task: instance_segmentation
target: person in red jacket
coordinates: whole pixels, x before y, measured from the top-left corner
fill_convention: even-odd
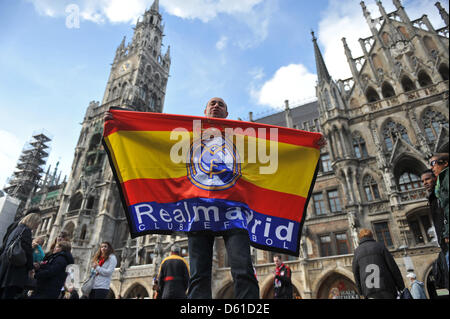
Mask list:
[[[293,299],[293,291],[291,279],[291,269],[282,262],[281,255],[277,254],[273,258],[276,268],[274,274],[274,299]]]

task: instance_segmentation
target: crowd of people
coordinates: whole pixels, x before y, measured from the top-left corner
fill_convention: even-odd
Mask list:
[[[73,286],[66,286],[67,266],[74,263],[70,239],[67,233],[61,232],[50,246],[48,253],[43,251],[44,238],[32,238],[32,233],[40,225],[41,219],[38,209],[29,212],[21,220],[10,225],[4,237],[0,251],[0,299],[26,298],[39,299],[75,299],[79,298],[98,299],[107,298],[111,283],[111,278],[118,261],[110,242],[102,242],[93,257],[89,279],[89,288],[82,289],[83,294],[80,298],[77,291]],[[154,299],[212,299],[211,275],[214,235],[193,232],[188,234],[188,244],[190,264],[180,255],[180,246],[172,245],[171,255],[163,260],[154,283]],[[395,299],[405,291],[404,279],[392,255],[383,244],[375,240],[371,230],[362,228],[359,232],[359,245],[355,250],[352,268],[358,292],[361,297],[372,299]],[[430,159],[430,169],[422,173],[421,180],[428,193],[428,202],[436,233],[437,241],[441,249],[439,257],[433,266],[433,273],[437,286],[448,289],[448,232],[449,207],[448,190],[448,153],[437,154]],[[230,263],[234,286],[235,298],[259,299],[259,288],[256,273],[251,260],[249,238],[246,231],[234,231],[223,236]],[[293,299],[293,290],[290,267],[283,263],[281,255],[275,255],[273,260],[275,264],[273,279],[274,299]],[[206,105],[205,117],[226,118],[228,114],[227,105],[222,98],[211,98]],[[423,283],[417,280],[416,274],[411,271],[407,274],[413,299],[427,299]],[[15,265],[10,256],[10,249],[16,241],[20,242],[26,261]],[[112,113],[106,112],[105,121],[112,119]],[[327,143],[322,138],[318,143],[319,148]]]
[[[67,285],[67,267],[74,264],[74,259],[71,253],[72,247],[70,239],[66,232],[60,232],[50,246],[49,251],[45,253],[43,249],[44,241],[43,237],[32,238],[32,232],[37,229],[41,221],[39,209],[34,209],[27,212],[21,220],[10,225],[7,230],[0,247],[0,299],[80,299],[78,292],[73,285]],[[105,299],[109,291],[110,281],[117,262],[112,246],[106,242],[101,244],[92,261],[92,274],[94,278],[94,284],[89,295],[80,297],[88,299]],[[20,243],[19,247],[25,258],[20,263],[15,259],[11,257],[12,248],[16,242]]]

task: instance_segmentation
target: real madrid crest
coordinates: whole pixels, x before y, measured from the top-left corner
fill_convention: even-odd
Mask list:
[[[190,148],[189,159],[187,162],[187,175],[190,181],[196,186],[205,190],[224,190],[232,187],[241,176],[241,167],[239,155],[234,144],[226,139],[222,134],[208,139],[201,139],[194,141]]]

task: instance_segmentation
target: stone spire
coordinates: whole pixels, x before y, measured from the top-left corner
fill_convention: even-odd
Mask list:
[[[159,12],[159,0],[155,0],[151,7],[151,10],[153,10],[157,12]]]
[[[323,58],[320,50],[317,43],[317,39],[315,36],[314,31],[311,31],[313,44],[314,44],[314,49],[316,64],[317,74],[319,83],[324,82],[322,81],[328,82],[332,81],[328,71]]]

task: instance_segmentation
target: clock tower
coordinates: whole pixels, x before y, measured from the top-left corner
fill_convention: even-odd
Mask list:
[[[171,61],[170,56],[170,48],[169,46],[163,56],[161,51],[164,26],[161,24],[162,18],[159,12],[159,1],[155,0],[151,8],[144,13],[143,17],[138,19],[134,32],[132,42],[125,45],[125,36],[117,49],[104,95],[102,104],[106,106],[119,106],[138,111],[162,112],[163,108],[165,93]]]
[[[159,1],[155,0],[152,6],[137,20],[132,41],[126,45],[124,38],[116,50],[102,102],[94,101],[90,102],[83,120],[79,139],[75,148],[73,163],[67,184],[64,190],[59,209],[51,229],[47,249],[61,231],[67,232],[72,240],[72,253],[80,272],[81,279],[89,272],[91,259],[101,242],[110,242],[114,248],[120,264],[121,255],[129,237],[128,224],[121,204],[117,186],[101,142],[102,138],[105,112],[111,107],[119,107],[142,112],[162,112],[171,61],[169,48],[161,53],[163,33],[162,17],[159,12]]]

